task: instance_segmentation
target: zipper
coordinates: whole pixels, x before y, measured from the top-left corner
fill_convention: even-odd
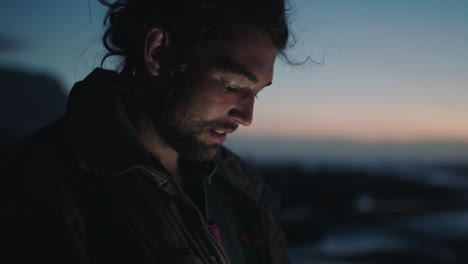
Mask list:
[[[205,214],[207,219],[211,219],[210,214],[208,203],[208,184],[212,185],[212,178],[216,170],[217,167],[215,163],[215,167],[212,170],[210,174],[203,180],[204,198]]]
[[[186,193],[183,190],[180,185],[176,183],[173,180],[173,182],[186,200],[192,207],[197,213],[202,223],[202,224],[206,234],[207,233],[212,243],[221,253],[225,261],[229,264],[231,264],[231,262],[226,252],[223,247],[222,247],[209,229],[207,222],[199,209]]]
[[[226,263],[231,264],[231,262],[225,250],[219,243],[212,233],[209,229],[207,222],[204,217],[200,210],[182,188],[173,178],[159,171],[157,171],[150,167],[144,166],[134,166],[114,175],[116,176],[126,174],[132,170],[136,169],[145,170],[155,174],[161,176],[169,181],[176,186],[178,190],[182,195],[185,201],[195,210],[198,215],[206,234],[207,234],[211,243],[221,254]]]

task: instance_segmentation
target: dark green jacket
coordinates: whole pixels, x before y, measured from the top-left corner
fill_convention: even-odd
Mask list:
[[[16,149],[3,171],[2,200],[6,223],[2,225],[3,239],[7,246],[5,255],[12,259],[4,263],[222,263],[245,263],[255,257],[255,263],[288,263],[285,237],[273,220],[271,213],[275,206],[270,192],[262,179],[250,171],[234,154],[223,148],[214,162],[216,169],[212,169],[214,184],[208,186],[211,193],[207,197],[206,208],[202,208],[165,170],[145,149],[139,142],[121,104],[121,77],[116,73],[97,69],[83,81],[76,84],[71,92],[66,116],[35,134],[20,148]],[[208,229],[206,210],[210,205],[215,212],[220,230],[224,231],[224,249]]]

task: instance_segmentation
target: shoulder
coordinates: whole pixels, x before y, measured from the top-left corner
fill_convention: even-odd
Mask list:
[[[22,201],[26,203],[31,202],[35,203],[41,201],[45,204],[52,201],[56,202],[69,200],[71,193],[70,189],[73,172],[75,167],[70,148],[68,145],[66,123],[63,118],[38,131],[21,142],[9,147],[6,153],[7,158],[2,166],[4,173],[2,176],[3,186],[8,197],[16,202]]]
[[[239,191],[246,195],[257,202],[269,207],[271,211],[278,210],[280,201],[278,194],[273,191],[263,176],[261,175],[246,162],[226,147],[222,146],[216,160],[217,169],[218,173],[222,178]]]
[[[57,165],[67,158],[68,150],[68,142],[66,130],[66,122],[64,118],[62,118],[37,131],[32,135],[13,145],[9,146],[6,152],[7,159],[5,161],[6,168],[10,171],[17,171],[17,172],[34,169],[35,170],[54,167],[49,165],[55,164]]]

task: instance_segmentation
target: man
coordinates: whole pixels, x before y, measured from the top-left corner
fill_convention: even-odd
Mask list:
[[[109,7],[106,19],[109,24],[103,39],[109,55],[121,55],[124,59],[120,73],[97,69],[71,89],[66,116],[31,137],[8,164],[6,186],[9,191],[6,204],[9,253],[13,263],[175,263],[287,263],[286,241],[283,234],[272,219],[271,212],[275,206],[273,197],[263,181],[249,170],[236,156],[221,145],[240,126],[251,125],[255,96],[272,82],[274,61],[286,46],[288,34],[283,0],[247,0],[228,1],[176,0],[168,1],[146,0],[129,0],[110,3],[100,1]]]

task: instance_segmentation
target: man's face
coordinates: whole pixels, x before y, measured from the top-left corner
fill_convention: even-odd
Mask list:
[[[228,134],[233,133],[239,125],[249,126],[252,122],[253,108],[256,95],[266,86],[271,84],[275,59],[278,51],[266,34],[250,29],[240,31],[236,36],[230,36],[230,41],[224,40],[211,50],[200,50],[196,52],[194,62],[189,71],[185,89],[187,94],[175,108],[164,127],[165,142],[182,156],[193,160],[206,161],[214,158],[220,145],[226,140]]]

